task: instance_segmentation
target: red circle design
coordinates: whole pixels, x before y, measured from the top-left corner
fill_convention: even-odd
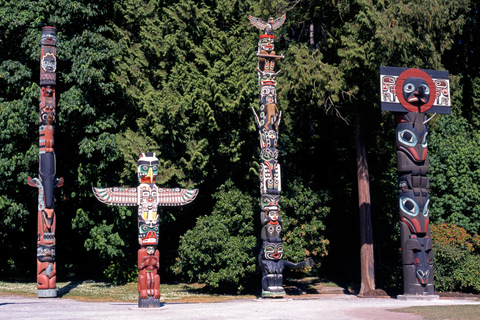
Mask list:
[[[406,109],[411,112],[418,112],[423,113],[428,111],[433,105],[436,98],[436,88],[434,83],[431,77],[425,72],[421,70],[417,69],[407,69],[400,74],[397,79],[396,84],[396,94],[399,101],[402,106]],[[405,80],[410,77],[415,77],[424,79],[427,83],[430,90],[430,97],[429,101],[425,104],[420,106],[412,104],[406,101],[403,95],[403,85]]]

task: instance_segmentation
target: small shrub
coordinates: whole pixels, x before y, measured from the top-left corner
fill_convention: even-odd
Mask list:
[[[444,223],[436,225],[432,225],[431,231],[434,249],[435,286],[437,291],[449,291],[480,292],[480,270],[479,239],[478,235],[472,236],[466,230],[451,223]]]
[[[234,186],[231,181],[227,181],[212,197],[217,200],[210,216],[200,216],[194,228],[188,231],[180,237],[179,256],[172,269],[177,274],[181,274],[187,281],[205,283],[210,290],[220,288],[239,292],[245,289],[249,279],[255,274],[256,266],[256,237],[254,233],[253,213],[254,209],[254,199]]]
[[[327,194],[323,193],[319,195],[303,185],[301,180],[296,180],[290,184],[285,196],[281,196],[280,207],[282,211],[282,238],[284,250],[284,258],[293,262],[299,262],[310,256],[314,261],[314,270],[318,269],[321,264],[322,258],[328,255],[329,240],[324,237],[326,227],[323,221],[330,211],[330,208],[324,205],[329,199]]]

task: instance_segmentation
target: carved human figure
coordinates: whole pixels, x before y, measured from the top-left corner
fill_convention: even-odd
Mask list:
[[[56,273],[55,250],[55,245],[37,245],[37,289],[44,290],[51,290],[56,289]]]
[[[146,247],[142,247],[138,252],[138,268],[139,272],[138,283],[138,290],[140,294],[140,299],[148,299],[148,296],[153,296],[155,300],[160,298],[160,292],[159,288],[160,282],[160,277],[157,273],[159,266],[159,251],[153,246]]]
[[[282,285],[283,283],[283,270],[285,267],[292,268],[300,268],[304,266],[309,267],[313,266],[313,260],[310,258],[298,263],[294,263],[283,259],[283,246],[281,242],[271,242],[267,240],[263,242],[262,251],[259,260],[260,266],[262,270],[262,295],[271,297],[284,296],[285,292]]]

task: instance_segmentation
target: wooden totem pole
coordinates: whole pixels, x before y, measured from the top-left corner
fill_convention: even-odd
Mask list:
[[[137,188],[120,188],[116,187],[108,188],[93,188],[93,193],[99,201],[109,205],[122,206],[138,206],[138,239],[140,246],[138,253],[138,268],[139,272],[138,281],[138,289],[139,295],[138,308],[160,308],[160,276],[158,275],[159,263],[159,252],[157,248],[159,236],[159,218],[157,212],[158,206],[177,206],[184,205],[193,201],[196,197],[198,193],[198,189],[184,189],[176,188],[172,189],[160,188],[156,186],[156,178],[158,174],[158,158],[156,158],[155,153],[141,153],[137,165],[137,173],[140,184]]]
[[[261,237],[263,243],[259,257],[259,264],[262,271],[262,297],[269,298],[282,297],[286,295],[282,286],[283,282],[283,267],[297,268],[312,265],[312,260],[309,258],[305,261],[296,264],[282,259],[283,255],[283,249],[281,236],[282,222],[279,204],[281,189],[281,175],[278,157],[277,143],[281,114],[277,106],[276,83],[276,75],[281,71],[275,72],[275,63],[284,58],[284,55],[275,55],[274,44],[275,37],[271,32],[282,26],[286,18],[286,14],[276,19],[270,17],[266,23],[258,18],[249,15],[250,22],[256,27],[266,33],[259,35],[258,48],[257,52],[258,60],[257,70],[259,79],[260,91],[260,106],[258,115],[253,105],[252,108],[260,138],[260,177],[261,209],[260,218],[262,226]]]
[[[63,178],[56,179],[56,160],[54,144],[54,134],[56,118],[56,98],[55,94],[56,78],[56,29],[52,27],[42,27],[41,43],[40,66],[39,133],[39,178],[27,178],[28,185],[38,188],[39,192],[38,199],[38,220],[37,243],[37,297],[57,297],[56,282],[55,231],[56,221],[54,188],[63,186]]]
[[[429,179],[427,175],[429,168],[429,160],[427,150],[427,123],[431,118],[427,119],[426,113],[450,114],[450,98],[448,72],[442,71],[387,67],[380,67],[381,96],[382,110],[395,112],[397,126],[395,132],[399,195],[399,212],[401,236],[401,244],[404,290],[404,295],[398,297],[404,299],[422,296],[426,298],[434,298],[433,268],[433,256],[429,222]]]

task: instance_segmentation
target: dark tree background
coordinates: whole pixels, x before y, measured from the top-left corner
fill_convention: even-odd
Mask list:
[[[396,174],[393,114],[380,111],[378,79],[380,65],[447,70],[451,73],[452,115],[437,116],[430,122],[431,212],[433,223],[452,222],[474,234],[480,231],[480,149],[479,142],[480,114],[479,10],[477,1],[400,0],[244,1],[161,1],[110,1],[0,1],[0,238],[1,244],[0,279],[34,280],[37,190],[26,186],[26,177],[38,175],[37,129],[40,27],[48,25],[58,28],[58,91],[56,137],[57,175],[65,178],[65,186],[57,191],[57,267],[59,280],[70,278],[105,278],[116,283],[135,279],[136,235],[136,208],[107,207],[95,201],[90,186],[131,186],[137,184],[135,161],[139,152],[154,151],[160,159],[159,186],[200,188],[199,197],[188,207],[161,209],[161,281],[203,281],[213,287],[228,283],[239,291],[256,272],[252,255],[259,243],[258,138],[250,107],[258,104],[259,90],[255,68],[258,31],[247,21],[248,13],[263,18],[287,13],[287,22],[276,33],[276,52],[287,56],[279,65],[278,106],[283,113],[279,145],[282,170],[286,252],[295,260],[312,256],[316,263],[311,274],[339,280],[358,282],[360,278],[360,256],[355,140],[355,118],[361,122],[361,137],[368,154],[376,276],[378,287],[392,287],[400,283]],[[208,259],[228,259],[236,263],[225,264]],[[204,241],[200,247],[192,245],[193,238]],[[216,246],[204,242],[216,238]]]

